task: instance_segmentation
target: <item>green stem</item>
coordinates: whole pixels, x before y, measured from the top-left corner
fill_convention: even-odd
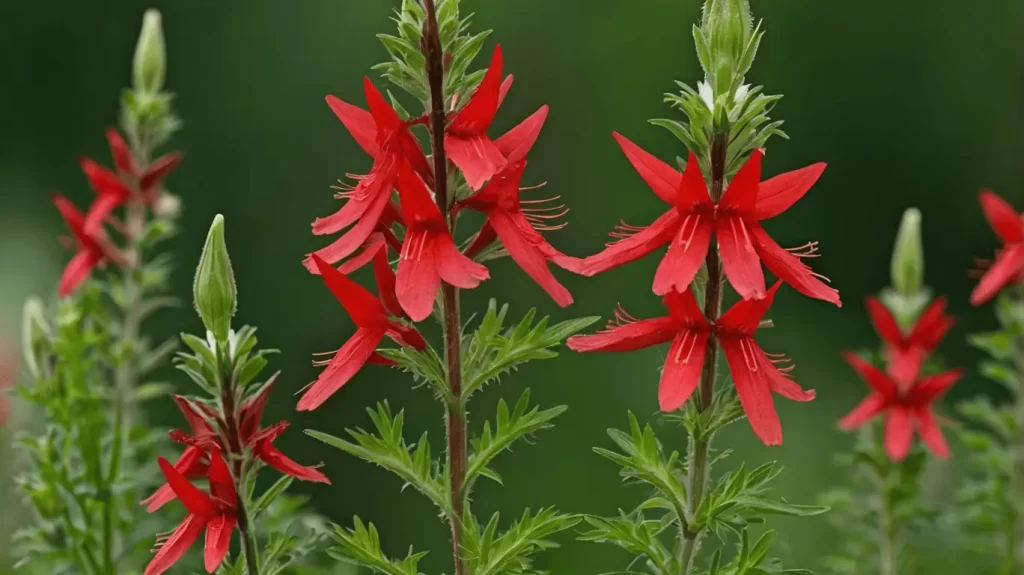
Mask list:
[[[1024,566],[1024,560],[1021,556],[1022,543],[1021,536],[1024,531],[1021,525],[1022,518],[1020,510],[1024,508],[1024,334],[1018,334],[1014,339],[1014,364],[1018,385],[1014,410],[1016,426],[1016,432],[1011,441],[1011,467],[1010,471],[1011,491],[1009,495],[1007,535],[1007,561],[1009,573],[1019,573]],[[1018,301],[1024,301],[1024,283],[1020,283],[1016,289]]]
[[[697,513],[704,498],[710,478],[710,459],[711,437],[693,437],[689,447],[687,508],[687,516],[681,524],[687,526],[681,530],[681,542],[682,548],[680,562],[683,575],[689,575],[693,570],[694,561],[703,533],[703,526],[695,521]],[[721,313],[724,280],[722,268],[717,248],[713,247],[708,252],[706,263],[708,278],[705,293],[704,314],[710,324],[715,324]],[[711,408],[714,396],[717,371],[718,343],[714,338],[709,338],[698,393],[698,410],[703,412]],[[711,200],[718,203],[723,193],[725,178],[725,165],[729,138],[727,133],[716,135],[712,142],[710,163],[711,169]]]

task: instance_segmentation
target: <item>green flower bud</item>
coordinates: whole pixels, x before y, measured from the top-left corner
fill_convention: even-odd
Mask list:
[[[23,309],[23,320],[22,333],[25,364],[30,374],[35,378],[39,378],[42,372],[42,366],[44,362],[44,355],[50,346],[50,330],[46,320],[43,301],[36,297],[30,297],[25,302]]]
[[[908,297],[915,295],[923,289],[924,273],[924,258],[921,234],[921,212],[915,208],[905,210],[896,239],[891,262],[892,287],[899,293]]]
[[[160,13],[157,9],[149,9],[145,13],[141,32],[137,44],[133,62],[133,84],[136,90],[140,92],[154,94],[159,93],[163,87],[166,73],[166,53]]]
[[[741,69],[741,60],[753,33],[753,22],[748,0],[707,0],[704,6],[701,30],[708,44],[710,57],[705,72],[716,94],[729,93],[733,87],[734,81],[738,85],[746,71]]]
[[[193,287],[195,306],[205,326],[220,343],[228,342],[231,321],[237,306],[237,290],[225,242],[223,216],[219,214],[213,219],[196,273]]]

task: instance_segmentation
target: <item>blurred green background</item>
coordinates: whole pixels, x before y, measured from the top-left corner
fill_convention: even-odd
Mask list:
[[[317,376],[309,354],[339,347],[353,327],[327,290],[300,266],[302,255],[325,244],[309,232],[310,221],[338,207],[328,186],[347,172],[366,171],[368,161],[322,101],[328,92],[362,106],[361,77],[387,56],[373,34],[392,31],[390,0],[60,2],[0,1],[0,331],[15,339],[22,299],[33,293],[51,295],[66,255],[54,239],[63,227],[47,196],[60,190],[82,205],[93,195],[74,161],[80,153],[109,161],[102,130],[117,120],[118,91],[129,83],[131,55],[144,8],[162,9],[169,54],[168,83],[185,126],[173,143],[186,157],[168,184],[186,206],[181,234],[173,243],[179,265],[173,291],[189,296],[192,271],[212,215],[224,212],[240,295],[239,321],[259,325],[262,344],[284,350],[272,365],[284,370],[285,389],[295,391]],[[808,502],[843,478],[831,456],[851,443],[833,424],[865,391],[837,354],[841,348],[874,345],[875,337],[859,303],[888,282],[890,245],[903,208],[917,206],[923,210],[928,284],[949,297],[960,323],[941,351],[950,364],[974,367],[979,356],[963,344],[963,335],[995,325],[989,310],[968,308],[972,255],[988,256],[997,245],[976,204],[976,190],[988,186],[1024,208],[1024,56],[1018,34],[1024,26],[1024,4],[1016,0],[864,0],[857,2],[754,0],[753,9],[768,30],[750,80],[786,97],[774,111],[794,140],[772,140],[766,160],[767,175],[826,160],[830,166],[816,188],[798,205],[766,227],[783,246],[819,239],[824,256],[813,267],[833,279],[847,305],[840,310],[783,290],[772,313],[777,326],[760,338],[767,351],[785,351],[796,360],[798,381],[820,394],[811,405],[779,401],[787,440],[779,449],[759,446],[745,424],[732,426],[717,444],[737,449],[730,462],[778,459],[786,468],[777,487],[793,501]],[[693,84],[700,78],[689,29],[699,14],[697,0],[464,0],[464,10],[476,11],[476,29],[494,28],[517,82],[495,126],[504,130],[545,102],[553,111],[531,159],[526,184],[545,182],[573,208],[568,229],[549,235],[554,245],[575,256],[596,252],[617,220],[647,224],[663,207],[628,165],[609,135],[616,129],[666,160],[684,152],[675,138],[646,120],[673,114],[660,99],[677,78]],[[569,404],[569,412],[533,446],[521,445],[497,463],[507,485],[482,484],[475,497],[479,514],[556,504],[564,510],[609,514],[637,503],[644,491],[620,486],[616,468],[589,450],[608,443],[605,428],[626,424],[626,408],[653,423],[661,349],[624,355],[574,355],[533,364],[482,393],[471,409],[477,426],[501,396],[514,400],[527,385],[541,405]],[[295,429],[280,440],[285,450],[306,463],[324,459],[333,487],[305,486],[323,512],[344,523],[355,513],[379,524],[389,550],[434,549],[424,566],[435,573],[448,568],[447,531],[427,502],[382,470],[324,448]],[[661,312],[649,288],[657,260],[653,257],[592,279],[562,276],[578,303],[563,311],[507,260],[492,264],[493,281],[466,295],[465,310],[481,309],[491,297],[510,304],[516,317],[534,305],[558,318],[609,313],[618,301],[639,317]],[[383,398],[407,410],[407,430],[429,429],[439,448],[443,432],[438,404],[400,373],[370,366],[320,411],[296,416],[292,398],[281,394],[270,415],[334,434],[369,423],[364,408]],[[840,542],[820,518],[775,522],[782,532],[780,553],[790,566],[815,567]],[[614,548],[566,540],[540,563],[557,574],[595,573],[623,568],[628,557]],[[187,308],[150,323],[154,336],[200,329],[199,320]],[[974,370],[950,398],[997,391]],[[684,449],[684,434],[664,425],[659,432],[671,447]],[[168,400],[154,416],[171,426],[179,424]],[[945,555],[939,573],[955,572]]]

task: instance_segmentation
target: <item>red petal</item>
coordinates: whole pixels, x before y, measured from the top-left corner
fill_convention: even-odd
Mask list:
[[[430,241],[426,247],[435,250],[434,258],[437,268],[437,273],[447,283],[456,287],[467,289],[475,288],[483,281],[489,279],[489,272],[487,267],[470,259],[461,253],[455,245],[450,235],[446,232],[437,232],[434,240]]]
[[[658,295],[664,295],[673,291],[684,292],[689,288],[705,260],[710,244],[712,232],[712,223],[708,218],[692,212],[685,216],[665,256],[658,266],[653,283],[653,292]]]
[[[826,163],[817,163],[807,167],[782,174],[760,183],[758,191],[755,209],[755,217],[759,220],[768,219],[779,215],[788,209],[804,196],[817,181],[826,167]]]
[[[210,518],[198,516],[194,514],[189,514],[162,545],[145,570],[144,575],[160,575],[169,569],[184,555],[199,536]]]
[[[90,251],[80,251],[71,259],[65,268],[59,282],[58,291],[58,296],[63,298],[70,295],[88,278],[92,271],[98,264],[102,260],[102,256]]]
[[[447,224],[438,206],[432,198],[429,190],[421,178],[412,169],[408,163],[403,162],[398,168],[398,188],[403,219],[411,229],[417,226],[433,225],[439,228],[447,229]]]
[[[929,352],[933,351],[945,336],[955,323],[955,319],[945,314],[947,303],[946,297],[939,297],[934,300],[919,318],[907,339],[913,344],[919,345]]]
[[[922,408],[915,411],[918,425],[918,430],[921,438],[935,456],[941,459],[948,459],[951,454],[948,444],[930,409],[926,408]]]
[[[375,259],[376,255],[383,250],[386,250],[386,241],[383,234],[379,232],[374,232],[368,238],[364,244],[362,250],[349,258],[341,265],[336,269],[341,273],[345,275],[352,274]],[[319,271],[317,268],[316,272],[318,275]]]
[[[669,350],[659,384],[659,407],[664,412],[671,412],[679,408],[690,398],[700,381],[709,333],[705,331],[695,331],[688,330],[677,333]]]
[[[431,314],[441,280],[435,260],[435,248],[431,244],[437,235],[426,231],[420,231],[410,228],[406,234],[402,255],[398,265],[396,284],[396,298],[409,318],[416,322],[422,321]]]
[[[882,412],[888,405],[888,401],[882,394],[876,393],[872,393],[839,421],[839,426],[843,429],[849,431],[861,427]]]
[[[190,513],[208,517],[212,517],[218,513],[217,504],[213,499],[190,483],[180,472],[165,459],[160,457],[158,463],[170,487],[177,498],[181,500]]]
[[[684,212],[700,205],[711,206],[712,202],[696,155],[690,151],[686,166],[683,172],[675,198],[675,205]]]
[[[208,478],[212,495],[233,509],[237,504],[238,497],[235,482],[219,449],[212,449],[210,457],[210,463],[208,471]]]
[[[106,136],[116,168],[125,173],[134,175],[139,171],[133,155],[129,147],[117,129],[109,126],[106,130]]]
[[[193,435],[198,436],[213,433],[205,417],[191,401],[184,397],[179,395],[173,395],[172,398],[189,425]]]
[[[400,322],[392,322],[386,335],[400,345],[416,349],[421,351],[427,348],[427,344],[425,340],[418,330],[413,326],[409,326]]]
[[[926,358],[926,354],[920,347],[902,348],[887,345],[885,352],[887,363],[887,372],[901,389],[906,389],[916,381],[921,371],[924,362]]]
[[[144,191],[159,185],[180,163],[182,156],[178,153],[171,153],[159,158],[152,163],[140,177],[139,183],[140,187]]]
[[[760,225],[752,225],[750,229],[754,247],[766,267],[783,281],[791,286],[798,292],[807,296],[829,302],[841,307],[841,302],[838,291],[828,286],[816,277],[810,269],[797,257],[780,247],[767,233]]]
[[[130,191],[115,173],[105,168],[92,160],[88,158],[80,158],[80,165],[88,180],[91,186],[97,194],[110,194],[126,198],[130,195]]]
[[[194,446],[187,446],[173,466],[180,474],[186,478],[200,477],[204,474],[207,466],[200,461],[205,454],[203,450]],[[140,505],[145,505],[147,512],[152,513],[176,498],[174,492],[166,482],[149,497],[141,501]]]
[[[297,405],[298,411],[312,411],[320,406],[359,372],[374,352],[387,331],[383,329],[360,328],[337,352],[334,357],[316,380],[303,395]]]
[[[90,235],[98,234],[101,230],[103,223],[110,214],[117,208],[126,202],[127,197],[110,194],[98,195],[89,208],[84,225],[84,233]]]
[[[367,111],[339,99],[329,94],[325,99],[330,108],[347,129],[362,149],[370,156],[376,158],[380,150],[377,140],[377,128],[372,114]]]
[[[765,293],[765,280],[761,265],[761,261],[753,245],[748,223],[745,219],[734,215],[716,220],[715,231],[718,241],[718,245],[725,274],[733,288],[745,299],[762,299]]]
[[[588,277],[613,268],[639,259],[671,241],[677,232],[681,222],[679,212],[675,209],[671,209],[658,218],[650,226],[635,234],[615,242],[599,253],[584,259],[580,272]]]
[[[319,271],[324,282],[344,308],[357,326],[364,328],[381,328],[387,321],[387,314],[376,297],[362,286],[350,279],[314,254],[313,260]]]
[[[885,428],[884,444],[887,453],[891,459],[898,462],[904,460],[909,453],[912,445],[913,429],[909,411],[905,408],[899,405],[891,407],[888,411]]]
[[[495,231],[512,259],[539,285],[547,292],[558,305],[565,307],[573,303],[572,295],[555,277],[547,265],[547,260],[542,252],[525,238],[521,231],[521,225],[529,226],[529,222],[516,222],[510,214],[500,209],[493,209],[489,215],[488,221]]]
[[[592,335],[570,337],[567,342],[567,346],[571,349],[578,352],[617,352],[634,351],[670,341],[680,332],[680,326],[672,317],[660,317],[656,318],[639,320],[628,324],[607,329],[602,332]]]
[[[719,340],[728,364],[741,404],[753,430],[766,446],[779,445],[783,442],[781,423],[775,408],[769,382],[761,376],[757,368],[757,359],[752,341],[745,338],[720,338]]]
[[[498,109],[502,88],[502,78],[503,56],[500,45],[495,47],[490,65],[484,77],[467,104],[455,116],[448,128],[451,133],[464,134],[481,134],[489,128]]]
[[[764,297],[760,299],[740,300],[721,316],[716,323],[718,326],[750,336],[755,333],[763,317],[772,305],[775,296],[782,283],[778,280],[767,292]]]
[[[361,247],[373,232],[377,226],[382,213],[389,204],[389,193],[385,193],[375,197],[361,216],[359,222],[331,244],[319,250],[315,254],[329,263],[335,263],[349,256]],[[311,271],[315,269],[315,265],[309,257],[303,264]]]
[[[663,299],[663,303],[669,311],[672,318],[682,325],[699,326],[706,329],[709,325],[707,320],[703,312],[698,305],[695,295],[690,289],[683,292],[672,291],[665,295]]]
[[[842,355],[847,362],[870,387],[878,393],[891,400],[899,397],[898,389],[895,383],[882,371],[850,351],[844,351]]]
[[[750,157],[729,184],[718,205],[743,211],[745,214],[753,214],[758,198],[758,191],[760,182],[763,153],[759,150],[755,150]]]
[[[480,189],[484,183],[504,169],[507,164],[504,155],[494,142],[486,134],[464,135],[459,135],[452,133],[445,136],[445,146],[448,157],[462,172],[470,188],[475,191]]]
[[[384,146],[397,131],[404,129],[404,124],[400,117],[388,101],[368,77],[364,77],[364,92],[370,112],[375,122],[378,146]]]
[[[513,84],[514,80],[514,76],[510,74],[506,76],[501,85],[498,102],[498,106],[500,107],[505,99]]]
[[[1007,244],[1024,242],[1024,223],[1014,208],[993,192],[986,190],[981,192],[979,198],[984,214],[990,225],[1003,242]]]
[[[65,197],[59,194],[55,194],[50,197],[52,201],[64,220],[67,226],[81,246],[91,251],[100,251],[95,242],[92,238],[84,233],[85,221],[85,216]]]
[[[900,347],[904,345],[904,336],[894,317],[885,305],[877,298],[873,296],[866,297],[865,305],[877,333],[885,342],[892,346],[896,346]]]
[[[278,371],[273,374],[256,392],[245,399],[242,404],[240,410],[241,414],[240,431],[244,443],[257,432],[272,390],[281,371]]]
[[[964,375],[965,371],[962,369],[955,369],[943,373],[927,376],[919,380],[914,386],[909,393],[908,402],[914,405],[923,406],[930,404],[936,401]]]
[[[474,236],[472,242],[464,253],[469,257],[473,257],[478,254],[493,243],[497,239],[497,235],[494,229],[489,222],[484,222],[479,232]]]
[[[971,294],[970,303],[975,306],[985,303],[995,296],[1000,290],[1014,281],[1024,268],[1024,245],[1016,244],[998,252],[994,263],[984,275]]]
[[[265,440],[260,443],[257,453],[259,458],[275,469],[287,475],[306,481],[325,483],[330,484],[329,479],[321,472],[315,468],[303,466],[288,457],[274,446],[271,441]]]
[[[385,153],[377,158],[369,174],[362,178],[354,189],[348,194],[349,198],[341,209],[329,216],[315,219],[312,226],[314,235],[324,235],[336,233],[360,219],[370,219],[375,226],[389,206],[387,201],[381,204],[382,196],[389,200],[397,179],[399,158]]]
[[[509,164],[514,164],[524,159],[535,143],[547,117],[549,109],[547,105],[543,105],[540,109],[503,135],[494,142],[500,152],[506,159]]]
[[[397,298],[396,293],[396,286],[397,280],[394,272],[388,259],[386,247],[380,247],[374,256],[373,268],[375,280],[378,291],[378,296],[383,306],[388,313],[396,317],[406,317]]]
[[[236,523],[236,518],[228,515],[219,515],[211,520],[206,527],[206,536],[204,556],[204,565],[208,573],[214,573],[222,562],[229,551],[232,536]]]
[[[647,152],[631,141],[617,132],[613,132],[613,136],[631,164],[656,195],[667,203],[674,205],[678,191],[682,184],[682,174],[653,155]]]
[[[777,368],[774,362],[769,359],[757,343],[752,341],[757,357],[759,368],[768,380],[771,391],[790,400],[800,402],[809,402],[816,398],[815,390],[806,390]]]

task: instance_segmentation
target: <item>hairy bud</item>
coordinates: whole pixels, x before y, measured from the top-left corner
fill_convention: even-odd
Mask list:
[[[137,44],[133,62],[133,85],[137,91],[150,94],[156,94],[163,88],[166,72],[166,52],[160,11],[153,9],[148,9],[144,15],[143,24]]]
[[[892,286],[899,293],[905,296],[913,296],[922,290],[924,279],[924,256],[921,235],[921,212],[915,208],[905,210],[896,239],[892,256],[891,265]]]
[[[214,219],[209,231],[196,273],[193,287],[195,306],[205,326],[219,342],[227,342],[229,337],[231,321],[237,306],[237,290],[225,242],[223,215],[218,214]]]

